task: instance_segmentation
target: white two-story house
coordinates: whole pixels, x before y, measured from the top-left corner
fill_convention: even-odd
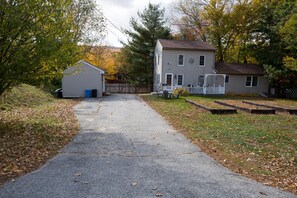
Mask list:
[[[238,63],[234,64],[229,64],[215,63],[215,47],[206,42],[200,41],[172,40],[160,39],[157,42],[155,49],[154,74],[154,91],[160,91],[165,89],[173,91],[172,90],[178,87],[182,87],[187,88],[190,92],[196,94],[224,94],[228,92],[237,93],[255,93],[257,94],[268,91],[268,81],[264,76],[264,69],[256,65],[242,64]]]
[[[159,91],[162,87],[171,90],[177,87],[186,87],[193,93],[205,93],[205,94],[214,92],[217,94],[224,94],[224,83],[225,75],[216,73],[214,69],[215,65],[215,48],[211,45],[205,42],[201,41],[168,40],[162,39],[158,39],[155,49],[155,57],[154,80],[154,91]]]

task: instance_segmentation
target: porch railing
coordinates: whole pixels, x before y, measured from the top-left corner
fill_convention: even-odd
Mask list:
[[[216,87],[204,87],[204,94],[210,95],[215,94],[225,94],[225,87],[221,87],[220,86]]]
[[[190,94],[205,94],[209,95],[216,94],[225,94],[225,87],[218,86],[217,88],[216,86],[210,87],[198,87],[200,86],[194,87],[190,87],[174,86],[163,86],[161,91],[168,90],[166,91],[172,92],[174,89],[179,88],[184,88],[188,90]]]
[[[204,87],[186,87],[185,86],[186,90],[187,88],[191,95],[192,94],[204,94]]]

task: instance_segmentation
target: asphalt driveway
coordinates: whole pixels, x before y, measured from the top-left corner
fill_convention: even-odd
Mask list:
[[[45,197],[52,198],[100,198],[114,198],[121,197],[125,198],[166,197],[183,197],[187,198],[198,197],[267,197],[288,198],[297,196],[280,190],[266,186],[241,176],[223,167],[202,152],[188,140],[171,127],[167,122],[135,95],[114,95],[98,100],[92,99],[83,101],[74,108],[81,124],[81,133],[75,137],[74,141],[63,149],[59,154],[38,170],[19,178],[14,182],[7,183],[0,188],[0,197],[26,198],[41,198]]]

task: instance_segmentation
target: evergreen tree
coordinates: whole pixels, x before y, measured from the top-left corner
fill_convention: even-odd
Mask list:
[[[138,12],[139,22],[135,18],[131,18],[130,24],[133,30],[127,30],[125,31],[129,38],[128,44],[124,45],[124,49],[122,51],[125,55],[124,65],[126,71],[125,72],[129,81],[137,85],[153,85],[153,72],[154,68],[153,61],[153,54],[154,48],[156,44],[157,39],[170,38],[170,32],[169,28],[165,26],[164,13],[165,10],[160,8],[159,4],[154,5],[154,4],[149,3],[147,7],[142,12]]]

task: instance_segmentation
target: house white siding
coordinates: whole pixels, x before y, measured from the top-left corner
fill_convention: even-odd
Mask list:
[[[85,97],[85,90],[89,90],[96,89],[97,91],[97,97],[102,97],[105,87],[104,71],[97,68],[83,61],[80,61],[73,66],[66,69],[63,73],[62,85],[63,93],[63,97]]]
[[[163,73],[173,73],[174,78],[173,83],[173,85],[177,85],[178,83],[177,75],[179,74],[184,76],[184,85],[187,86],[189,85],[196,86],[198,85],[198,76],[201,75],[207,74],[211,74],[213,73],[214,61],[214,54],[213,52],[201,51],[190,51],[170,50],[164,50],[163,53],[162,69]],[[181,54],[185,55],[184,56],[184,65],[179,67],[178,62],[178,56]],[[200,65],[199,67],[199,62],[200,56],[205,56],[205,66],[201,67]],[[165,83],[165,75],[163,75],[161,81],[163,83]]]

